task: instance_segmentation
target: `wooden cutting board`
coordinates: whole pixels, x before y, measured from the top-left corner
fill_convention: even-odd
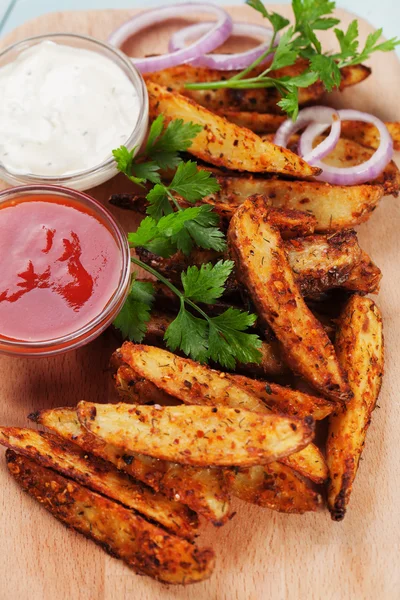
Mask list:
[[[384,385],[372,423],[348,514],[342,523],[332,523],[327,512],[297,516],[282,515],[239,502],[235,503],[236,517],[223,528],[205,527],[198,543],[213,545],[217,556],[216,571],[209,581],[186,588],[168,587],[136,574],[79,535],[65,529],[31,499],[25,495],[7,474],[4,461],[0,462],[0,600],[179,600],[262,600],[267,599],[314,600],[393,600],[400,597],[400,512],[398,506],[398,491],[400,486],[399,409],[400,313],[399,240],[400,210],[399,201],[390,197],[383,200],[369,222],[360,228],[361,243],[381,268],[384,276],[378,301],[384,316],[387,355]],[[118,342],[107,331],[99,340],[75,352],[53,359],[21,359],[0,357],[0,424],[28,426],[26,415],[34,409],[73,404],[82,399],[99,402],[114,398],[107,365],[109,357]],[[400,89],[400,65],[395,54],[375,55],[371,61],[373,76],[358,87],[335,97],[336,103],[368,110],[385,119],[400,120],[398,93]],[[103,39],[135,11],[93,11],[49,14],[23,25],[1,42],[3,46],[31,35],[62,31],[88,34]],[[149,31],[127,50],[132,52],[151,53],[165,50],[167,34],[177,24],[170,23],[166,29]],[[118,177],[91,192],[96,198],[106,201],[111,191],[128,190],[130,183]],[[234,7],[231,12],[238,20],[259,21],[257,14],[247,7]],[[129,230],[129,215],[117,209],[111,209]],[[370,24],[360,21],[361,38],[373,30]],[[340,19],[347,24],[354,16],[339,10]],[[275,6],[275,10],[289,14],[290,7]]]

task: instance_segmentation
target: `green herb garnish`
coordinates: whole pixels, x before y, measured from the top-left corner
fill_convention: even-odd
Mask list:
[[[246,69],[227,80],[211,82],[185,84],[187,89],[219,89],[223,88],[238,89],[276,88],[283,98],[277,104],[295,120],[299,111],[298,98],[298,89],[307,87],[318,80],[322,82],[326,90],[330,91],[339,85],[341,78],[340,69],[347,66],[357,65],[368,59],[373,52],[380,51],[386,52],[394,50],[400,43],[400,39],[394,38],[378,43],[382,33],[382,28],[369,35],[363,48],[359,46],[357,20],[352,21],[346,31],[336,28],[340,21],[331,15],[337,3],[327,0],[292,0],[292,7],[295,19],[294,25],[277,13],[269,12],[260,0],[246,0],[247,4],[256,10],[269,21],[273,29],[273,35],[268,49]],[[274,70],[293,65],[298,58],[308,59],[310,67],[298,76],[274,78],[269,74]],[[340,52],[334,53],[324,52],[317,35],[317,31],[333,29],[339,43]],[[272,55],[272,62],[257,76],[249,78],[245,77],[269,55]],[[277,43],[278,32],[285,29]]]
[[[226,247],[225,235],[218,227],[219,217],[208,204],[182,209],[176,195],[192,204],[219,190],[219,185],[210,172],[199,169],[194,161],[183,162],[179,154],[189,148],[193,138],[202,130],[201,126],[179,120],[171,121],[165,129],[163,116],[159,116],[151,126],[145,151],[137,155],[123,146],[113,152],[119,170],[137,185],[154,184],[146,197],[148,202],[147,215],[140,224],[136,232],[127,234],[131,248],[143,247],[161,257],[169,257],[178,250],[189,254],[194,244],[203,248],[223,251]],[[219,261],[216,265],[204,264],[199,268],[192,266],[181,274],[182,291],[151,267],[136,258],[131,258],[132,262],[154,276],[176,294],[180,302],[179,314],[169,326],[164,337],[167,347],[173,351],[180,350],[193,359],[202,362],[213,361],[233,370],[237,361],[260,363],[261,357],[259,350],[261,342],[258,336],[246,332],[256,321],[256,315],[236,309],[230,308],[221,314],[211,318],[198,304],[214,304],[224,293],[226,282],[234,266],[233,261]],[[152,283],[137,281],[135,274],[128,297],[114,324],[125,337],[140,343],[145,335],[154,299],[154,291]],[[176,169],[170,185],[166,185],[161,181],[160,170]]]

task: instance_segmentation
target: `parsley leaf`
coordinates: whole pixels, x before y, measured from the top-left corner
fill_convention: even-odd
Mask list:
[[[166,331],[164,338],[169,348],[173,351],[180,349],[188,356],[202,363],[206,362],[208,355],[208,338],[207,333],[208,325],[206,320],[196,317],[186,310],[184,302],[182,299],[179,313],[175,320],[170,324]]]
[[[243,333],[249,327],[255,323],[256,316],[233,308],[228,308],[224,313],[210,319],[209,332],[209,358],[214,361],[230,369],[234,369],[236,364],[236,360],[243,363],[257,363],[260,359],[260,352],[261,342],[256,334]]]
[[[228,260],[226,261],[219,261],[214,265],[210,263],[202,264],[200,268],[193,266],[189,267],[186,272],[182,273],[181,278],[185,296],[195,302],[202,302],[208,304],[213,304],[221,297],[224,291],[224,284],[231,273],[234,265],[233,261]]]
[[[264,4],[259,0],[246,0],[246,4],[261,13],[263,17],[269,20],[272,25],[275,33],[281,30],[289,24],[289,20],[274,12],[270,13],[266,8]]]
[[[192,161],[188,161],[179,165],[177,169],[174,177],[168,188],[174,191],[189,202],[195,202],[219,190],[219,185],[210,171],[199,170],[196,163]]]
[[[173,210],[170,204],[167,191],[165,186],[161,184],[156,184],[153,188],[148,194],[146,198],[149,203],[149,205],[146,210],[146,213],[152,217],[157,221],[164,215],[172,213]]]
[[[123,337],[139,343],[142,341],[146,332],[147,324],[150,319],[151,306],[154,300],[154,290],[153,285],[149,282],[145,282],[134,280],[131,285],[129,294],[120,312],[114,321],[114,326],[121,331]]]

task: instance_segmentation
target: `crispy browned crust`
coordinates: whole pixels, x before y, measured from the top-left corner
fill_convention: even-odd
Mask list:
[[[311,416],[303,420],[271,414],[264,414],[236,408],[199,406],[188,405],[171,407],[130,405],[121,403],[116,405],[79,402],[77,410],[78,418],[84,427],[105,441],[121,448],[126,452],[137,452],[163,460],[203,467],[214,466],[250,466],[271,462],[289,455],[307,446],[314,436],[314,422]]]
[[[185,95],[213,111],[231,110],[265,113],[273,113],[280,114],[281,110],[277,103],[281,97],[276,88],[249,89],[189,90],[184,87],[186,83],[218,81],[232,77],[235,72],[224,72],[206,68],[192,67],[188,65],[179,66],[146,75],[145,80],[150,80]],[[341,70],[342,78],[340,89],[359,83],[369,76],[371,70],[363,65],[349,66]],[[323,85],[319,81],[306,88],[299,89],[299,102],[301,106],[319,100],[325,91]],[[270,72],[271,77],[295,76],[300,74],[308,67],[308,61],[299,58],[294,65]],[[262,66],[253,70],[248,76],[254,77],[266,67]]]
[[[255,134],[249,130],[240,127],[209,111],[192,100],[150,81],[146,81],[149,98],[150,119],[155,119],[159,114],[163,114],[166,124],[173,119],[181,119],[185,122],[191,122],[202,125],[203,129],[196,137],[188,149],[189,153],[200,159],[217,166],[222,166],[233,170],[253,172],[274,172],[304,178],[317,174],[320,170],[310,166],[297,155],[268,141],[264,142]]]
[[[316,420],[321,420],[327,417],[333,411],[335,404],[329,400],[270,382],[250,378],[245,376],[233,374],[227,374],[229,379],[259,398],[266,406],[275,412],[286,414],[303,418],[311,415]]]
[[[27,458],[8,450],[6,454],[7,466],[11,474],[21,487],[55,517],[69,527],[81,533],[98,544],[113,557],[123,560],[127,565],[138,573],[147,575],[164,583],[179,584],[193,583],[204,580],[211,575],[214,565],[214,554],[211,548],[198,549],[187,541],[172,535],[160,528],[148,522],[132,511],[42,466]]]
[[[364,447],[366,435],[381,387],[384,367],[384,349],[382,325],[382,319],[379,309],[371,299],[354,294],[345,307],[339,321],[336,345],[338,357],[347,375],[354,397],[346,406],[345,410],[339,409],[330,416],[327,447],[327,461],[330,473],[330,481],[328,487],[328,505],[333,520],[339,521],[344,518],[359,464],[359,460]]]
[[[237,381],[234,376],[215,370],[186,358],[179,357],[165,350],[148,346],[125,343],[119,352],[124,361],[131,366],[140,377],[146,378],[149,382],[169,395],[174,396],[185,403],[203,406],[223,406],[238,409],[243,409],[255,411],[259,413],[267,413],[271,411],[250,387],[252,380],[240,376]],[[317,483],[323,482],[327,476],[327,470],[322,454],[315,445],[309,443],[307,447],[281,460]],[[275,392],[278,396],[281,390],[284,395],[286,390],[280,386],[274,386]]]
[[[121,365],[118,369],[114,376],[115,386],[118,393],[122,401],[127,402],[131,402],[137,404],[160,404],[164,406],[177,404],[176,400],[152,384],[147,380],[139,375],[127,365]]]
[[[330,235],[319,235],[293,239],[286,242],[285,246],[290,266],[294,274],[297,283],[303,296],[312,296],[337,287],[344,287],[361,261],[362,252],[359,246],[356,232],[352,230],[346,230]],[[366,278],[357,277],[364,283]],[[353,284],[356,285],[357,278]]]
[[[172,532],[188,539],[194,539],[198,525],[198,520],[196,514],[185,506],[175,501],[170,500],[141,483],[135,481],[127,475],[119,471],[111,464],[97,457],[88,454],[77,446],[52,434],[27,429],[13,428],[0,428],[0,444],[5,446],[34,460],[46,468],[51,468],[65,476],[74,480],[134,510],[159,523]]]
[[[218,180],[221,190],[203,199],[203,202],[211,204],[227,223],[241,204],[249,197],[257,193],[264,196],[266,205],[271,205],[276,208],[299,210],[311,215],[315,218],[315,233],[328,233],[351,228],[369,219],[376,206],[385,193],[384,186],[379,184],[368,184],[352,186],[340,186],[312,181],[291,181],[273,178],[218,176]]]
[[[340,168],[356,166],[361,164],[370,159],[375,150],[366,147],[352,140],[341,137],[333,150],[322,162]],[[400,188],[400,171],[394,161],[391,161],[377,178],[372,181],[367,182],[367,184],[378,185],[383,185],[384,194],[398,196]],[[299,136],[292,136],[288,147],[294,151],[298,144]],[[261,137],[266,141],[272,141],[274,136],[270,134]],[[316,143],[322,142],[325,137],[321,136],[316,138]]]
[[[363,251],[361,253],[361,260],[351,271],[349,277],[342,287],[360,293],[377,293],[379,290],[382,274],[381,270],[375,265],[368,255],[368,254]]]
[[[29,418],[54,432],[62,438],[72,441],[85,451],[100,457],[137,479],[147,484],[154,489],[163,493],[172,500],[180,501],[216,525],[221,525],[226,522],[229,517],[230,509],[229,496],[223,476],[220,470],[210,468],[202,469],[169,463],[134,453],[124,453],[118,448],[104,442],[89,432],[80,425],[75,410],[71,408],[59,408],[40,411],[31,414]]]
[[[262,202],[257,199],[252,201],[246,201],[232,218],[228,233],[231,254],[236,264],[236,275],[247,289],[256,307],[260,320],[268,324],[272,328],[280,342],[287,361],[294,371],[300,374],[314,387],[329,398],[343,402],[352,396],[335,355],[334,349],[322,326],[313,315],[304,302],[287,260],[283,242],[278,231],[268,223],[268,214]]]
[[[288,118],[284,115],[256,112],[232,110],[223,110],[217,112],[230,121],[241,127],[247,128],[260,135],[276,132],[280,125]]]
[[[341,135],[346,138],[350,139],[364,146],[376,149],[378,148],[380,143],[378,130],[371,123],[364,123],[360,121],[343,121],[341,125]],[[400,122],[386,122],[385,124],[392,138],[395,151],[396,150],[400,150]]]
[[[247,469],[238,469],[229,471],[227,476],[232,494],[244,501],[266,508],[285,513],[300,514],[311,511],[316,511],[321,505],[321,496],[313,491],[309,485],[288,467],[279,463],[271,463],[268,465],[258,466]]]

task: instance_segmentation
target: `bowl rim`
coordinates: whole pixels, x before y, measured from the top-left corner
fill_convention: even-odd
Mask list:
[[[89,207],[111,234],[115,240],[121,253],[121,271],[118,286],[100,313],[85,325],[75,331],[59,337],[40,341],[33,341],[8,338],[4,337],[0,334],[0,353],[24,355],[46,356],[65,352],[79,347],[86,344],[94,339],[109,326],[123,304],[129,292],[131,273],[131,258],[130,249],[126,233],[110,211],[100,202],[86,193],[62,186],[39,184],[10,188],[0,192],[0,211],[3,203],[15,198],[32,195],[40,196],[40,193],[73,199],[75,204]]]
[[[47,40],[67,38],[88,42],[107,51],[118,66],[123,70],[121,64],[123,64],[128,73],[126,73],[138,94],[141,108],[138,119],[133,130],[124,144],[131,151],[147,126],[149,110],[147,88],[141,73],[123,52],[106,42],[87,35],[64,32],[54,32],[27,37],[8,46],[0,52],[0,61],[8,54],[14,51],[22,51],[32,44]],[[90,178],[108,171],[117,172],[114,158],[111,154],[106,160],[90,168],[65,175],[48,176],[29,173],[16,173],[7,169],[0,160],[0,180],[4,174],[4,179],[13,183],[17,181],[20,185],[43,184],[67,186],[80,182],[86,178]]]

